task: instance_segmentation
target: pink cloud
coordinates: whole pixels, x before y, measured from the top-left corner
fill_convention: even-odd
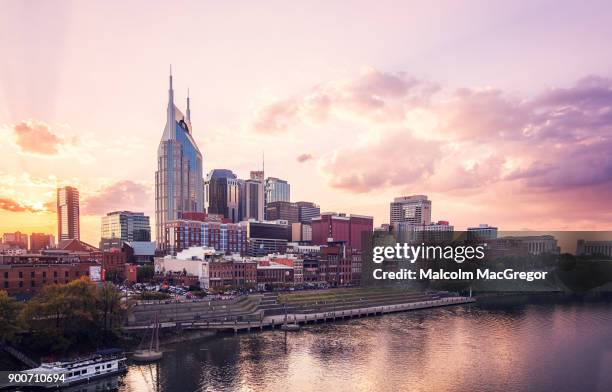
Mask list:
[[[11,212],[40,212],[44,210],[42,210],[31,206],[25,205],[12,199],[6,198],[0,198],[0,210],[3,210]]]
[[[130,180],[124,180],[109,185],[99,190],[94,194],[86,198],[83,203],[83,213],[89,215],[101,215],[112,211],[121,210],[145,211],[150,209],[153,203],[150,187]]]
[[[395,187],[418,183],[433,174],[435,162],[440,158],[441,151],[437,143],[415,138],[408,130],[398,130],[389,133],[379,140],[353,147],[349,147],[337,150],[334,155],[324,159],[322,169],[328,176],[330,186],[351,192],[364,193],[375,191],[381,187]]]
[[[440,89],[437,84],[414,79],[402,74],[388,74],[377,71],[370,71],[351,80],[325,83],[299,96],[276,103],[275,110],[289,115],[291,126],[301,126],[307,130],[326,129],[341,121],[354,131],[355,142],[339,147],[321,158],[321,170],[331,187],[351,193],[366,193],[393,190],[397,193],[444,193],[447,197],[472,198],[476,204],[482,203],[485,194],[491,210],[510,208],[520,213],[520,202],[538,206],[548,214],[562,216],[571,202],[575,221],[590,222],[591,206],[610,209],[612,187],[612,80],[594,76],[584,78],[570,87],[549,89],[531,97],[519,97],[494,88],[464,88],[449,92]],[[589,199],[589,206],[575,202],[581,198]],[[536,211],[530,211],[531,216],[543,217]],[[495,200],[506,200],[497,207]]]
[[[262,107],[257,111],[251,127],[255,132],[272,134],[286,132],[293,126],[304,121],[315,123],[323,123],[333,116],[341,116],[361,117],[364,121],[384,123],[402,120],[405,113],[405,105],[413,107],[427,104],[429,97],[440,89],[437,85],[429,82],[408,77],[404,73],[392,74],[370,69],[363,72],[357,77],[352,79],[318,85],[299,96],[278,100]]]
[[[50,128],[47,124],[33,120],[23,121],[14,125],[12,128],[16,137],[17,144],[23,152],[27,152],[44,155],[53,155],[58,153],[58,149],[64,142],[62,138],[51,132]]]

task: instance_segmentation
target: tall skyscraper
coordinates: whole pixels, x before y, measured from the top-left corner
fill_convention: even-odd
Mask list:
[[[240,221],[240,211],[239,207],[240,191],[239,181],[236,176],[231,170],[225,169],[213,169],[208,174],[205,183],[205,189],[206,203],[209,214],[217,214],[221,215],[235,223]]]
[[[241,194],[241,199],[243,203],[243,220],[254,219],[260,221],[264,220],[265,214],[264,190],[265,186],[263,171],[250,171],[250,179],[244,181],[244,194]]]
[[[414,195],[412,196],[396,197],[393,202],[390,203],[390,222],[392,225],[396,223],[405,222],[416,225],[429,225],[431,222],[431,201],[424,195]]]
[[[150,241],[151,237],[151,230],[148,216],[141,212],[121,211],[115,211],[109,213],[101,218],[101,239],[120,239],[123,241]]]
[[[57,206],[58,228],[58,241],[75,239],[80,240],[80,223],[79,200],[79,192],[75,187],[68,186],[57,189]]]
[[[272,177],[267,177],[265,184],[265,202],[266,204],[278,201],[290,202],[290,184],[286,181],[278,178]]]
[[[156,235],[158,248],[162,248],[161,242],[164,238],[164,226],[166,222],[180,219],[183,212],[204,212],[203,161],[202,155],[197,146],[192,134],[190,103],[190,99],[188,94],[186,116],[175,106],[172,79],[172,74],[170,74],[166,125],[158,148],[157,161],[157,169],[155,178],[156,206]]]

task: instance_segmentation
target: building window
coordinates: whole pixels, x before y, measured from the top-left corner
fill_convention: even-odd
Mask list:
[[[36,285],[34,280],[32,280],[31,283],[31,287],[35,287]]]
[[[65,271],[65,278],[68,278],[69,276],[69,272],[67,271]]]
[[[8,272],[4,272],[4,278],[7,279],[8,279],[9,275],[9,273]]]
[[[19,287],[22,288],[23,286],[23,281],[19,281]]]
[[[20,279],[23,278],[23,272],[21,271],[19,271],[19,277]]]
[[[32,279],[33,278],[35,277],[35,272],[33,271],[32,270],[30,275]]]
[[[9,282],[8,281],[4,281],[4,288],[9,288]]]

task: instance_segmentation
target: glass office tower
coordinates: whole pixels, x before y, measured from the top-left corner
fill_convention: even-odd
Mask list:
[[[156,236],[158,249],[165,249],[164,226],[166,222],[182,218],[183,212],[204,212],[203,181],[203,158],[193,138],[190,117],[190,106],[189,95],[187,99],[187,105],[186,116],[175,106],[172,82],[172,76],[170,73],[169,84],[169,94],[166,126],[158,148],[155,195],[156,201]]]

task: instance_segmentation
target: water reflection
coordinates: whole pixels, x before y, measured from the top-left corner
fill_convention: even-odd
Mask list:
[[[522,305],[464,306],[390,315],[373,318],[349,320],[339,324],[313,325],[294,333],[276,331],[220,337],[215,339],[181,344],[166,354],[159,365],[131,366],[120,387],[123,392],[160,390],[168,392],[211,391],[372,391],[427,391],[554,390],[559,391],[606,390],[612,382],[612,304],[600,302]]]

